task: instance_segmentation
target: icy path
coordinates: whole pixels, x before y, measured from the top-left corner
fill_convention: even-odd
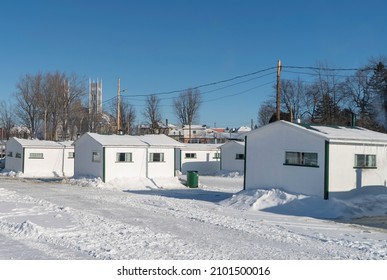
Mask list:
[[[203,190],[180,189],[176,190],[137,190],[122,191],[76,186],[59,183],[0,178],[0,258],[31,259],[383,259],[387,258],[387,233],[369,228],[343,224],[302,217],[285,216],[261,212],[247,212],[219,205],[212,201],[228,197],[228,193]],[[5,250],[11,245],[15,250]],[[193,200],[196,196],[201,200]]]

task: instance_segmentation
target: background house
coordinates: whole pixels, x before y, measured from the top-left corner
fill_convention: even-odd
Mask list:
[[[119,135],[101,135],[94,133],[86,133],[79,138],[75,143],[75,152],[79,153],[76,158],[75,163],[75,176],[86,176],[99,177],[105,182],[118,178],[159,178],[174,177],[176,168],[175,157],[175,148],[183,145],[165,135],[147,135],[141,136]]]
[[[6,148],[6,154],[5,169],[10,171],[21,172],[26,176],[37,177],[49,177],[64,176],[71,177],[74,173],[74,147],[72,146],[72,142],[58,142],[38,140],[32,140],[15,138],[11,138],[7,141]]]
[[[333,127],[313,125],[301,125],[283,121],[277,121],[253,131],[247,135],[246,152],[245,188],[282,188],[288,191],[310,195],[317,195],[327,199],[331,193],[336,195],[369,186],[386,186],[387,176],[387,135],[357,127]]]
[[[214,174],[220,170],[220,148],[221,144],[185,144],[184,146],[179,148],[176,154],[177,159],[176,160],[180,171],[184,174],[188,171],[198,171],[198,173],[203,175]]]
[[[244,170],[244,161],[245,147],[245,143],[240,141],[230,141],[220,146],[221,152],[221,170],[228,171],[234,171],[243,172]]]

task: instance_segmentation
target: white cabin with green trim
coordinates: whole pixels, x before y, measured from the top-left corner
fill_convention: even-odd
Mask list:
[[[386,187],[387,177],[387,134],[372,131],[358,127],[327,126],[296,124],[284,121],[277,121],[250,132],[246,137],[246,153],[245,158],[246,162],[244,184],[244,189],[265,188],[281,188],[289,192],[320,196],[326,199],[331,195],[338,195],[355,190],[360,191],[366,187]]]
[[[74,171],[76,177],[99,177],[105,182],[118,178],[165,178],[174,177],[176,172],[177,167],[175,161],[176,148],[182,146],[182,144],[165,135],[147,135],[141,136],[119,135],[102,135],[94,133],[86,133],[76,140],[75,145],[75,153],[77,154]]]
[[[74,173],[74,147],[70,141],[64,142],[56,142],[52,141],[21,139],[14,137],[8,140],[6,144],[6,151],[5,170],[23,173],[24,176],[29,177],[72,177]]]
[[[241,141],[229,141],[221,146],[221,170],[228,171],[234,171],[243,172],[244,170],[244,161],[245,147],[245,143]]]
[[[215,174],[220,171],[220,148],[221,144],[186,144],[178,149],[178,153],[176,155],[176,161],[178,164],[179,169],[184,175],[189,171],[197,171],[201,175],[211,175]]]

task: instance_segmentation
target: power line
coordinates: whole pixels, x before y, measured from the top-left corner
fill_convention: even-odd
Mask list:
[[[204,84],[177,90],[173,90],[164,92],[160,92],[147,94],[134,94],[129,96],[134,97],[145,97],[153,95],[159,96],[157,95],[167,95],[177,93],[179,93],[188,89],[197,89],[205,87],[212,86],[219,84],[226,83],[235,80],[243,78],[261,73],[271,70],[275,69],[277,67],[271,67],[264,69],[253,72],[246,74],[235,76],[234,77],[218,81]],[[106,101],[106,102],[111,100],[110,99]]]
[[[338,68],[320,67],[302,66],[289,66],[283,65],[282,68],[299,69],[305,69],[321,71],[360,71],[371,70],[368,68]]]

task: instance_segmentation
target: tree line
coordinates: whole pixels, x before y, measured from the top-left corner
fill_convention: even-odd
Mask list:
[[[358,70],[352,75],[343,77],[339,71],[322,64],[316,65],[313,75],[315,78],[312,82],[308,83],[299,78],[294,80],[288,80],[284,79],[280,81],[280,88],[281,118],[289,120],[291,118],[295,120],[299,119],[304,122],[328,125],[350,125],[354,117],[356,117],[356,125],[378,131],[387,131],[387,58],[370,59],[367,65]],[[258,124],[261,126],[266,124],[273,120],[276,109],[275,93],[260,105],[258,112]]]
[[[120,101],[116,98],[105,104],[103,112],[99,112],[83,104],[88,104],[88,85],[87,80],[75,74],[70,75],[58,71],[51,73],[27,74],[21,77],[16,86],[16,90],[13,96],[15,101],[13,105],[11,102],[1,101],[0,124],[3,133],[2,138],[9,139],[10,135],[25,138],[35,138],[49,140],[74,140],[77,136],[86,132],[96,132],[106,134],[118,133],[117,126],[124,134],[136,134],[135,122],[137,117],[136,108],[126,99]],[[174,98],[172,105],[175,111],[177,120],[183,125],[190,125],[198,119],[201,100],[200,90],[195,89],[187,89]],[[160,104],[160,98],[156,95],[148,95],[145,101],[145,108],[142,113],[144,122],[150,127],[150,133],[159,133],[162,120]],[[119,124],[117,123],[118,109],[120,113]],[[14,131],[19,126],[27,129]]]

